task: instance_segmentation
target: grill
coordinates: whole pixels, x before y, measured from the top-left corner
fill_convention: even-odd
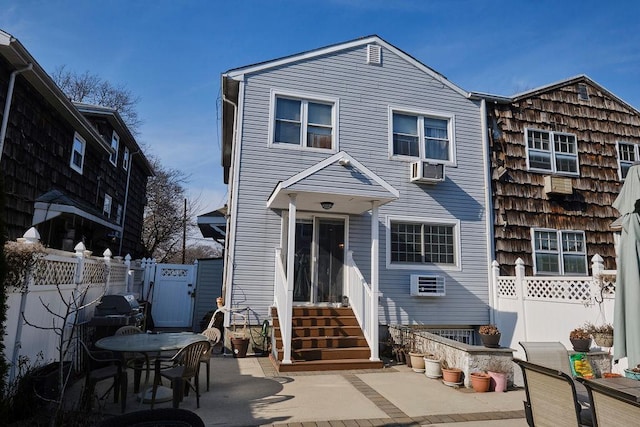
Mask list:
[[[141,326],[144,316],[136,298],[132,295],[104,295],[95,309],[94,316],[89,323],[94,326],[124,326],[128,325]]]

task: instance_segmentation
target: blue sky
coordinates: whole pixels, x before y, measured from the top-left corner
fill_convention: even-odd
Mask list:
[[[269,1],[143,0],[0,0],[0,28],[18,38],[45,70],[51,73],[61,64],[76,72],[90,71],[117,85],[123,84],[141,99],[137,109],[144,122],[138,140],[143,143],[169,167],[181,170],[190,177],[189,189],[192,195],[201,197],[202,213],[222,206],[227,199],[220,163],[219,118],[220,74],[227,70],[369,35],[376,34],[437,71],[465,90],[510,95],[584,73],[636,108],[640,108],[640,1],[556,1],[372,0],[275,0]]]

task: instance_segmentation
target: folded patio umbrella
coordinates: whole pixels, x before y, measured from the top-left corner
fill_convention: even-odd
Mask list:
[[[619,211],[623,218],[621,238],[619,243],[614,312],[614,361],[627,356],[629,367],[636,366],[640,361],[640,216],[639,212],[640,202],[640,164],[630,168],[620,193],[614,202],[613,207]]]

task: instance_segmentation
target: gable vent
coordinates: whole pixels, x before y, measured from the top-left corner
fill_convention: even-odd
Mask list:
[[[445,278],[441,276],[415,275],[411,275],[411,296],[445,296]]]
[[[381,63],[381,46],[375,45],[369,44],[371,45],[367,45],[367,64],[371,64],[380,65]]]

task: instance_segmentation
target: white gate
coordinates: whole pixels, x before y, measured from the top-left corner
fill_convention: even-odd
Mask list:
[[[193,313],[195,293],[196,265],[168,264],[157,264],[155,267],[155,275],[153,288],[152,307],[152,315],[155,327],[191,327]]]

